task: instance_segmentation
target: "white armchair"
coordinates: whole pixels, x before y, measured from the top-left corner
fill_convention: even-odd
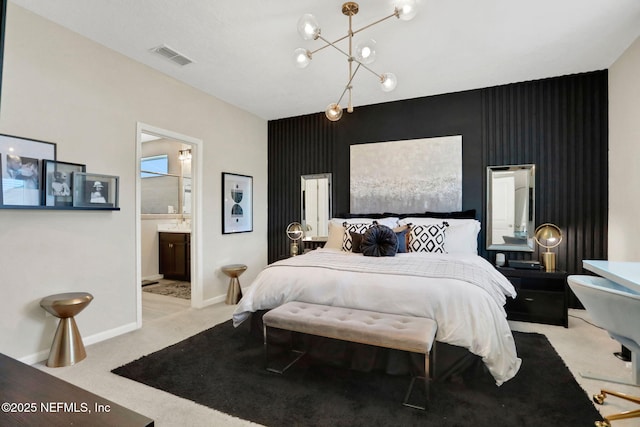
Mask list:
[[[607,279],[601,277],[581,275],[570,275],[568,279],[568,284],[589,313],[594,323],[608,331],[611,337],[618,341],[631,351],[632,363],[632,377],[629,383],[640,386],[640,293]],[[612,420],[640,417],[640,410],[636,410],[607,416],[604,421],[595,422],[597,427],[609,427]],[[609,390],[603,389],[600,394],[593,396],[595,403],[602,404],[607,394],[619,397],[640,404],[640,398]],[[619,380],[613,380],[617,382],[624,382]]]

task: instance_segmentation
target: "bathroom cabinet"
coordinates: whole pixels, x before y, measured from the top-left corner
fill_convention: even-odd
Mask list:
[[[185,281],[190,281],[190,233],[159,232],[159,273],[163,275],[165,279],[171,279]]]

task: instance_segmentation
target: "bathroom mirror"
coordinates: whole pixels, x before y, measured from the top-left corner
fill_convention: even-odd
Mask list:
[[[534,252],[535,213],[535,165],[527,164],[525,165],[493,166],[487,167],[487,223],[486,246],[488,250],[517,251]]]
[[[323,173],[325,174],[301,175],[301,223],[305,232],[305,240],[319,240],[328,238],[328,224],[331,217],[332,208],[331,187],[331,173]]]
[[[142,134],[147,140],[143,141],[140,161],[141,195],[141,214],[164,215],[191,215],[191,149],[180,142],[163,138],[153,137],[152,135]]]

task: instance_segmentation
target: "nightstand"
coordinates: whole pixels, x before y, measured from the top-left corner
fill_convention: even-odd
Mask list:
[[[517,293],[516,300],[508,297],[505,307],[508,319],[521,321],[559,325],[568,328],[568,300],[567,273],[563,271],[548,272],[541,270],[518,269],[503,267],[496,267],[514,286]]]

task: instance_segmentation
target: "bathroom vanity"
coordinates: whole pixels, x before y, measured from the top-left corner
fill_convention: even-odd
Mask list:
[[[159,232],[159,273],[163,275],[165,279],[171,279],[185,281],[190,281],[191,264],[190,253],[190,232],[181,231],[176,229],[169,231],[167,230]]]

